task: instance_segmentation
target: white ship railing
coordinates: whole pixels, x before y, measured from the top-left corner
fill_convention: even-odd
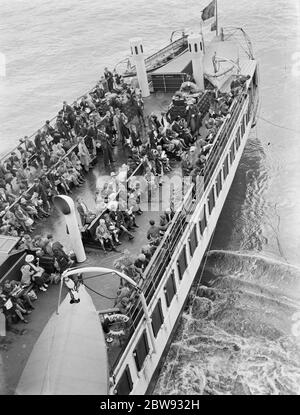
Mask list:
[[[241,95],[235,98],[230,108],[231,116],[225,120],[219,130],[215,139],[214,145],[211,150],[211,157],[208,157],[209,163],[205,170],[204,182],[202,176],[202,186],[197,183],[196,189],[192,183],[186,194],[183,201],[177,210],[170,224],[146,269],[143,275],[145,281],[142,287],[145,297],[147,305],[151,308],[152,302],[155,301],[155,294],[164,276],[173,265],[172,260],[181,249],[180,240],[187,230],[195,225],[188,220],[195,211],[208,183],[211,178],[220,158],[220,155],[224,150],[244,106],[245,100],[244,94]],[[134,303],[128,313],[132,318],[131,334],[135,332],[140,324],[143,317],[143,311],[140,302]],[[122,363],[124,350],[129,347],[133,339],[131,337],[129,343],[125,344],[115,361],[112,371],[118,364],[119,368]]]

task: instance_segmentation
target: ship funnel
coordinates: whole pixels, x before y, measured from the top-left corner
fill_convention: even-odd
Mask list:
[[[200,34],[193,34],[188,37],[188,42],[189,52],[192,58],[193,76],[199,89],[204,90],[204,72],[203,65],[204,51],[204,47],[202,37]]]
[[[63,214],[65,219],[73,250],[76,256],[77,262],[83,262],[86,260],[86,256],[82,241],[81,234],[78,223],[75,211],[75,207],[73,199],[71,197],[63,195],[54,196],[53,202],[57,209]]]
[[[142,97],[148,97],[150,94],[146,69],[144,58],[143,46],[141,38],[131,38],[130,40],[131,54],[133,58],[136,69],[139,86],[142,92]]]

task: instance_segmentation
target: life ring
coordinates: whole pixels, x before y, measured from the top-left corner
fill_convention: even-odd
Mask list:
[[[115,322],[119,322],[126,323],[129,321],[129,317],[125,315],[121,314],[111,314],[113,315],[109,315],[105,318],[109,318],[108,319],[111,323]]]
[[[107,333],[109,338],[110,336],[114,337],[118,337],[122,336],[126,334],[124,328],[123,329],[124,324],[128,322],[129,321],[129,317],[125,315],[121,314],[114,314],[106,317],[109,321],[111,323],[121,323],[120,327],[113,329],[110,328],[108,333]]]

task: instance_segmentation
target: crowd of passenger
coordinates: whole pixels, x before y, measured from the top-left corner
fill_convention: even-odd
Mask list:
[[[18,249],[27,251],[24,262],[20,269],[21,276],[20,280],[6,280],[2,286],[0,284],[0,309],[5,315],[7,328],[10,328],[12,324],[21,321],[28,324],[26,316],[34,310],[34,302],[37,298],[40,292],[46,292],[50,284],[56,284],[60,281],[61,273],[74,264],[74,258],[69,254],[65,250],[61,243],[55,240],[51,234],[43,236],[39,234],[32,238],[29,234],[25,234]]]
[[[127,126],[128,118],[125,114],[127,107],[137,115],[139,120],[143,121],[143,103],[140,92],[129,86],[116,72],[112,73],[106,67],[105,74],[92,91],[71,105],[64,101],[62,109],[59,111],[53,126],[48,119],[42,129],[38,130],[34,138],[30,139],[26,136],[20,140],[19,146],[6,158],[0,162],[0,234],[15,236],[34,231],[35,222],[48,216],[51,211],[51,198],[57,194],[72,194],[72,188],[81,186],[85,180],[85,173],[91,169],[96,161],[97,153],[102,150],[104,165],[108,166],[113,163],[112,150],[117,142],[125,146],[130,135],[130,131]]]
[[[236,87],[230,94],[211,90],[209,96],[210,103],[208,114],[198,113],[196,104],[186,105],[186,112],[180,115],[172,113],[171,109],[158,115],[153,112],[146,120],[141,91],[129,86],[120,75],[107,69],[93,91],[71,105],[64,102],[53,126],[47,121],[42,129],[38,131],[33,140],[24,137],[15,151],[0,164],[0,211],[1,221],[0,234],[22,236],[19,248],[27,250],[26,263],[21,270],[22,280],[6,282],[0,291],[1,307],[8,316],[27,322],[25,317],[34,307],[31,301],[36,298],[38,291],[46,291],[50,283],[58,282],[62,272],[72,264],[73,260],[64,250],[60,242],[54,242],[52,235],[39,235],[31,237],[35,222],[49,216],[51,211],[51,198],[57,194],[72,194],[72,187],[80,187],[85,180],[85,174],[96,164],[98,151],[102,152],[104,166],[111,168],[111,179],[95,192],[96,212],[89,209],[81,198],[77,198],[77,207],[83,227],[91,222],[96,216],[104,212],[98,224],[95,237],[105,253],[121,244],[120,233],[126,234],[130,240],[134,238],[134,232],[137,225],[136,216],[142,214],[140,203],[142,190],[138,180],[125,181],[140,165],[151,190],[162,184],[163,175],[171,171],[171,159],[181,160],[182,174],[194,177],[204,174],[206,161],[220,125],[226,117],[230,117],[229,108],[236,93]],[[174,214],[169,208],[161,217],[158,225],[151,219],[147,237],[149,242],[134,259],[127,251],[115,262],[115,267],[129,276],[140,285],[143,280],[143,273],[169,225]],[[125,314],[131,304],[133,293],[128,285],[121,283],[115,306]],[[126,148],[127,162],[115,173],[113,149],[117,144]],[[130,123],[124,109],[126,105],[137,117],[139,123]],[[173,97],[173,104],[178,100],[185,102],[186,94],[179,90]],[[3,305],[8,302],[12,303],[8,309]],[[206,128],[200,133],[203,122]]]

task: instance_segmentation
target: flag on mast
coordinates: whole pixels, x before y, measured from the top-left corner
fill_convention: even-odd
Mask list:
[[[211,3],[202,10],[202,14],[201,17],[203,21],[207,20],[215,16],[215,14],[216,0],[213,0]]]
[[[201,18],[202,22],[205,22],[209,20],[211,24],[211,28],[210,29],[211,31],[216,30],[217,30],[217,0],[212,0],[211,3],[202,10]],[[213,21],[210,19],[214,18],[214,20]]]

